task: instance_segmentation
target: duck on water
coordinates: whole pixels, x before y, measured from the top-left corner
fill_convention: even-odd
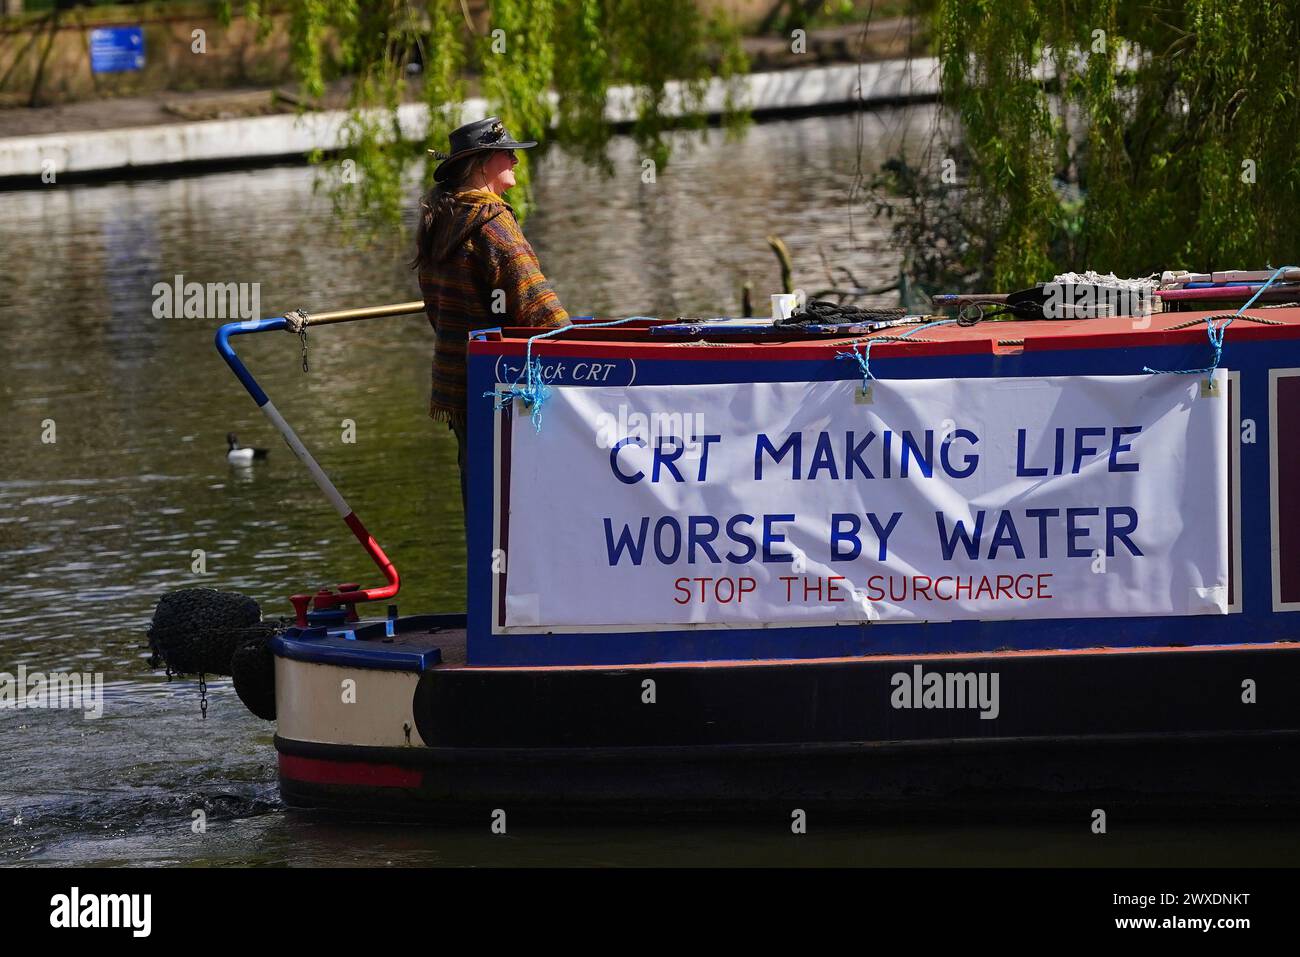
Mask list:
[[[233,465],[250,465],[255,460],[267,459],[269,453],[267,449],[246,447],[240,447],[235,433],[229,432],[227,436],[228,451],[226,460]]]

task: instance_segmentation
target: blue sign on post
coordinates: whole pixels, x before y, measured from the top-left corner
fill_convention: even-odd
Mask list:
[[[110,73],[140,70],[144,67],[145,55],[143,29],[139,26],[100,28],[92,30],[90,36],[90,52],[92,73]]]

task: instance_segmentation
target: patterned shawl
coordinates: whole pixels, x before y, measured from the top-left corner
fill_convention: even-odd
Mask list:
[[[446,248],[433,250],[434,266],[420,269],[419,279],[428,317],[435,333],[430,414],[436,419],[466,421],[466,345],[470,331],[507,325],[549,327],[568,324],[570,318],[543,274],[534,251],[519,226],[512,207],[499,196],[485,189],[464,190],[455,196],[454,223]]]

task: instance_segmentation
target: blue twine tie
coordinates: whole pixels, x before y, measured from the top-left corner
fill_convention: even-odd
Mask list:
[[[1213,321],[1217,316],[1207,316],[1207,337],[1213,352],[1212,364],[1200,369],[1178,370],[1158,370],[1144,365],[1142,372],[1153,374],[1205,374],[1212,375],[1217,369],[1221,361],[1225,331],[1236,317],[1240,317],[1285,270],[1295,268],[1291,266],[1278,267],[1275,272],[1235,314],[1216,326]]]
[[[879,339],[867,339],[861,342],[854,342],[851,346],[851,352],[837,352],[834,358],[848,358],[856,361],[861,371],[863,379],[863,388],[867,388],[867,383],[876,377],[871,373],[869,365],[871,347],[875,342],[884,341],[894,341],[907,338],[923,330],[953,323],[957,320],[945,319],[919,326],[900,335]],[[863,351],[858,353],[858,345],[863,345]]]
[[[524,367],[516,381],[505,388],[484,393],[484,397],[493,397],[495,411],[501,411],[516,397],[522,400],[526,408],[530,409],[532,422],[536,432],[541,433],[541,408],[551,394],[551,389],[543,379],[541,360],[531,357],[532,346],[535,341],[551,337],[575,328],[581,329],[611,327],[639,320],[652,320],[657,317],[633,316],[622,319],[595,323],[571,323],[531,337],[527,340]]]

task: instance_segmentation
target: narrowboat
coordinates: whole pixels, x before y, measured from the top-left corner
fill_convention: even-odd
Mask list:
[[[473,333],[469,344],[468,581],[465,613],[398,614],[399,573],[233,350],[232,337],[419,310],[418,304],[231,323],[218,330],[217,348],[373,559],[384,584],[292,596],[295,623],[270,639],[280,788],[287,805],[364,816],[486,821],[492,815],[640,818],[893,814],[1127,807],[1164,813],[1231,806],[1263,810],[1300,807],[1300,554],[1300,481],[1300,306],[1268,303],[1243,309],[1061,319],[909,317],[826,327],[677,319],[581,320],[558,332],[506,327]]]

